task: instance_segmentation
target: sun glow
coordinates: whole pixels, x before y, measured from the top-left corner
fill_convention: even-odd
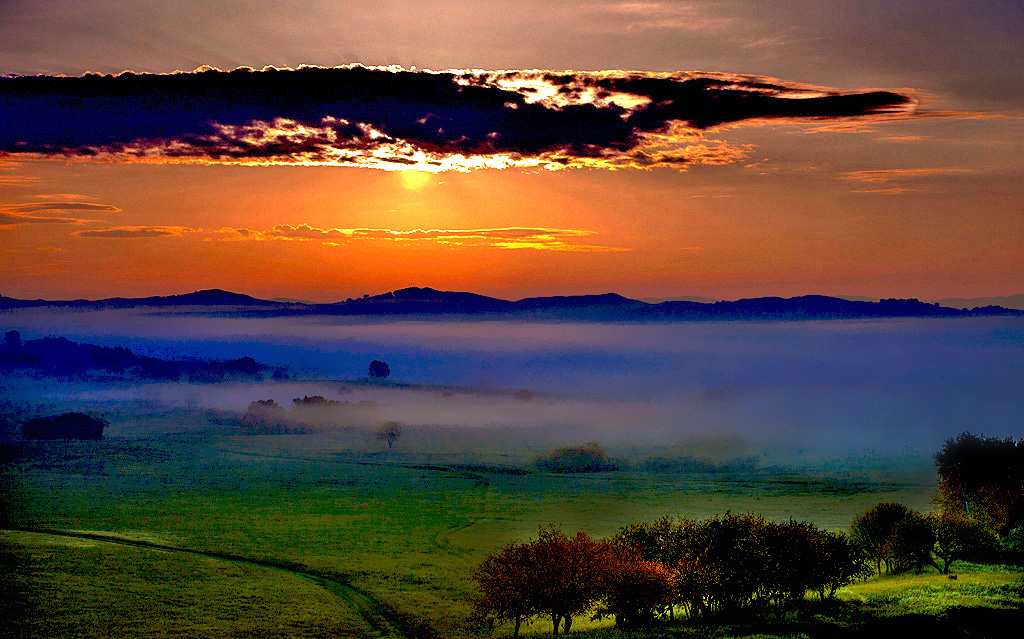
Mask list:
[[[405,170],[400,173],[402,185],[405,189],[413,191],[419,191],[430,183],[434,176],[429,172],[417,170]]]

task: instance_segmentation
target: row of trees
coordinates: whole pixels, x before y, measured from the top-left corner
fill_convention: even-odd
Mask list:
[[[883,567],[888,574],[910,571],[921,572],[927,565],[945,574],[953,561],[964,559],[984,559],[994,551],[999,538],[996,532],[983,522],[955,512],[939,512],[926,516],[904,505],[896,503],[881,503],[854,519],[850,526],[851,537],[874,568],[873,572],[881,576]]]
[[[598,617],[613,616],[618,627],[642,626],[661,616],[673,617],[677,610],[694,617],[751,610],[784,610],[813,590],[823,599],[832,596],[840,588],[867,573],[863,552],[845,535],[824,531],[807,522],[774,522],[757,515],[729,515],[701,521],[664,519],[625,527],[609,540],[596,540],[581,532],[571,537],[554,528],[541,528],[537,540],[510,544],[485,559],[473,575],[480,593],[474,604],[481,617],[514,623],[516,636],[522,623],[539,616],[550,617],[554,634],[571,629],[573,617],[591,611]]]
[[[854,519],[847,534],[822,530],[805,521],[774,522],[757,515],[727,515],[701,521],[665,519],[626,526],[608,540],[596,540],[581,532],[571,537],[552,527],[540,529],[536,540],[511,543],[485,559],[472,576],[480,592],[474,603],[481,618],[513,623],[517,636],[522,623],[537,617],[550,617],[554,634],[571,629],[573,617],[592,611],[596,617],[613,616],[618,627],[642,626],[659,617],[673,617],[677,611],[691,617],[754,611],[784,611],[814,592],[821,600],[834,597],[839,588],[874,574],[921,571],[928,566],[947,574],[953,561],[962,559],[985,560],[1020,526],[1021,500],[1020,443],[964,434],[948,441],[936,458],[940,476],[940,510],[927,516],[900,503],[880,503]]]

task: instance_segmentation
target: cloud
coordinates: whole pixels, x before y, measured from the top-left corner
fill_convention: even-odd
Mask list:
[[[82,224],[95,221],[68,215],[69,212],[117,212],[121,210],[111,205],[101,204],[92,204],[77,202],[66,202],[48,201],[31,203],[13,204],[0,204],[0,226],[9,226],[29,224]]]
[[[842,178],[870,183],[884,183],[896,180],[904,180],[918,178],[927,178],[939,176],[958,175],[969,175],[977,172],[971,169],[952,167],[943,167],[939,168],[899,169],[864,170],[847,172],[843,174]]]
[[[9,211],[13,211],[21,213],[57,212],[68,211],[120,212],[119,208],[112,205],[75,202],[48,201],[44,202],[6,205],[4,208]]]
[[[100,158],[131,162],[183,162],[273,164],[323,164],[431,171],[513,167],[684,168],[692,164],[730,163],[746,155],[743,148],[704,140],[705,132],[724,125],[782,118],[871,118],[912,111],[915,101],[908,96],[886,91],[843,91],[755,76],[705,73],[501,71],[476,70],[435,72],[356,66],[328,68],[207,70],[160,75],[125,72],[113,77],[90,74],[80,77],[0,76],[0,154]]]
[[[19,186],[27,184],[31,184],[39,181],[39,177],[23,175],[15,172],[21,167],[20,163],[5,161],[0,152],[0,171],[9,171],[9,173],[0,173],[0,186]]]
[[[177,237],[190,230],[179,227],[127,226],[103,229],[87,230],[78,231],[73,234],[79,237],[122,239],[136,239],[166,237]]]
[[[680,30],[696,32],[720,32],[730,27],[737,21],[734,17],[726,16],[712,8],[702,7],[689,3],[655,2],[613,2],[595,7],[598,13],[610,14],[618,26],[628,31],[636,31],[660,29]]]
[[[322,229],[303,224],[298,226],[280,225],[257,235],[265,239],[316,240],[338,245],[359,240],[425,241],[462,246],[484,246],[502,249],[526,249],[583,252],[607,252],[629,250],[625,248],[593,245],[579,243],[579,239],[594,235],[593,231],[570,229],[533,228],[517,227],[474,229],[417,229],[405,231],[361,228],[351,229]]]
[[[474,229],[426,229],[400,230],[361,228],[345,229],[336,228],[324,229],[305,224],[293,225],[281,224],[267,230],[240,228],[205,229],[177,226],[123,226],[77,231],[73,235],[85,238],[130,239],[183,237],[196,237],[206,240],[235,241],[315,241],[334,246],[343,246],[362,241],[425,242],[455,246],[507,249],[528,249],[573,252],[612,252],[630,250],[620,247],[586,244],[582,240],[597,234],[592,231],[569,229],[534,228],[517,227]]]

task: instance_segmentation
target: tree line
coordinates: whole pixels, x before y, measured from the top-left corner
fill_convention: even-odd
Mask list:
[[[629,524],[607,539],[594,539],[582,531],[570,536],[552,526],[540,528],[536,539],[510,543],[484,559],[472,576],[478,590],[474,605],[477,617],[489,623],[511,623],[516,637],[522,625],[540,617],[550,619],[553,634],[570,631],[574,617],[589,613],[595,618],[612,617],[618,627],[636,627],[681,615],[697,619],[748,612],[763,614],[781,613],[798,605],[811,591],[821,600],[832,599],[840,588],[870,576],[931,568],[948,574],[952,562],[963,559],[984,560],[996,557],[1011,561],[1024,524],[1024,440],[998,439],[964,433],[948,441],[935,457],[939,478],[938,511],[927,516],[898,503],[880,503],[854,519],[846,532],[828,531],[803,521],[774,522],[755,514],[728,514],[700,521],[665,517],[654,522]]]

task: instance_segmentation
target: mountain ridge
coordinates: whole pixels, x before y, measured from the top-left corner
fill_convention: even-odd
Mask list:
[[[819,295],[807,295],[791,297],[767,296],[728,301],[707,302],[676,300],[652,303],[625,297],[616,293],[530,297],[511,301],[470,292],[444,291],[427,287],[408,287],[377,295],[330,303],[308,303],[280,300],[266,300],[221,289],[208,289],[177,295],[134,298],[116,297],[97,300],[26,300],[0,296],[0,309],[39,307],[66,307],[84,309],[197,307],[247,315],[281,315],[300,314],[370,316],[401,316],[414,315],[475,316],[489,318],[601,321],[668,321],[750,319],[759,320],[842,319],[900,317],[1024,316],[1024,310],[988,305],[968,309],[949,307],[912,298],[871,301]]]

